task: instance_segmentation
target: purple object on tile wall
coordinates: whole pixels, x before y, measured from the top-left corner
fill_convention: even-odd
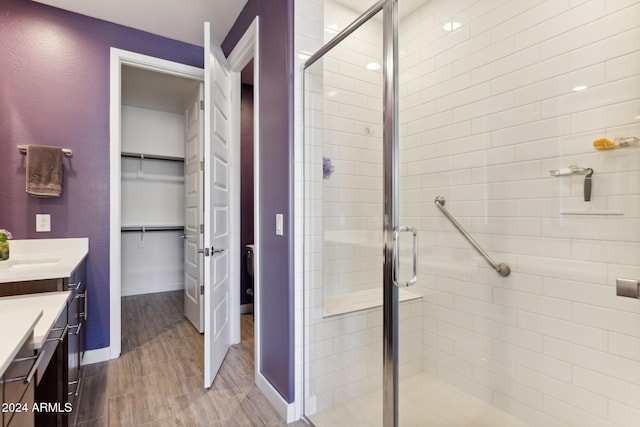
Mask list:
[[[260,123],[259,133],[260,137],[259,168],[261,218],[256,219],[260,224],[260,247],[255,249],[259,252],[261,268],[257,273],[260,277],[261,349],[260,357],[262,374],[289,403],[294,401],[294,257],[293,219],[294,211],[293,196],[294,165],[293,150],[293,0],[249,0],[222,46],[226,55],[230,52],[256,16],[260,16],[260,89],[259,99]],[[284,236],[275,236],[274,223],[276,213],[284,213]]]
[[[89,313],[87,341],[88,350],[109,346],[109,69],[110,47],[115,47],[203,68],[203,48],[25,0],[1,0],[0,5],[0,140],[0,227],[10,229],[16,239],[37,238],[89,237],[90,251],[88,259]],[[69,147],[74,151],[73,157],[64,161],[63,195],[56,199],[40,199],[29,196],[25,191],[25,158],[15,147],[19,144],[40,144]],[[52,233],[35,233],[35,213],[51,213]]]

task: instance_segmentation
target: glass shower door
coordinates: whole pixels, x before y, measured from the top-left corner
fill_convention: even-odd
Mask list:
[[[328,23],[327,28],[345,28],[306,62],[304,72],[305,190],[305,415],[317,426],[390,426],[397,415],[395,384],[397,380],[397,323],[391,322],[397,314],[398,289],[391,283],[394,229],[397,218],[397,166],[397,121],[392,120],[396,99],[394,91],[393,25],[395,1],[380,1],[359,17],[353,12],[341,7],[327,18],[336,20],[337,24]]]

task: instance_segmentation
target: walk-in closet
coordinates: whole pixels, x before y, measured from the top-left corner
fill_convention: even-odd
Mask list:
[[[128,66],[122,66],[121,141],[121,249],[122,259],[121,282],[121,296],[156,293],[184,289],[185,277],[185,245],[183,237],[185,233],[185,154],[187,115],[199,93],[201,84],[197,81]]]

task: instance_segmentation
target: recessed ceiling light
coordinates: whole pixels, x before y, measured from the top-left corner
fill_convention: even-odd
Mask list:
[[[334,24],[330,24],[325,27],[325,31],[328,33],[333,34],[335,34],[339,32],[339,29],[338,25]]]
[[[381,66],[379,63],[375,62],[371,62],[366,65],[366,69],[372,71],[380,70]]]
[[[448,21],[444,24],[443,29],[448,32],[452,32],[458,29],[462,26],[461,23],[451,20],[449,21]]]
[[[578,85],[574,87],[573,86],[572,90],[577,92],[582,91],[588,88],[587,87],[586,85]]]

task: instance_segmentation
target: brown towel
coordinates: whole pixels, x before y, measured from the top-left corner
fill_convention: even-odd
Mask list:
[[[62,189],[62,175],[63,153],[61,147],[56,147],[32,145],[27,145],[27,152],[26,177],[26,192],[37,197],[60,197]]]

